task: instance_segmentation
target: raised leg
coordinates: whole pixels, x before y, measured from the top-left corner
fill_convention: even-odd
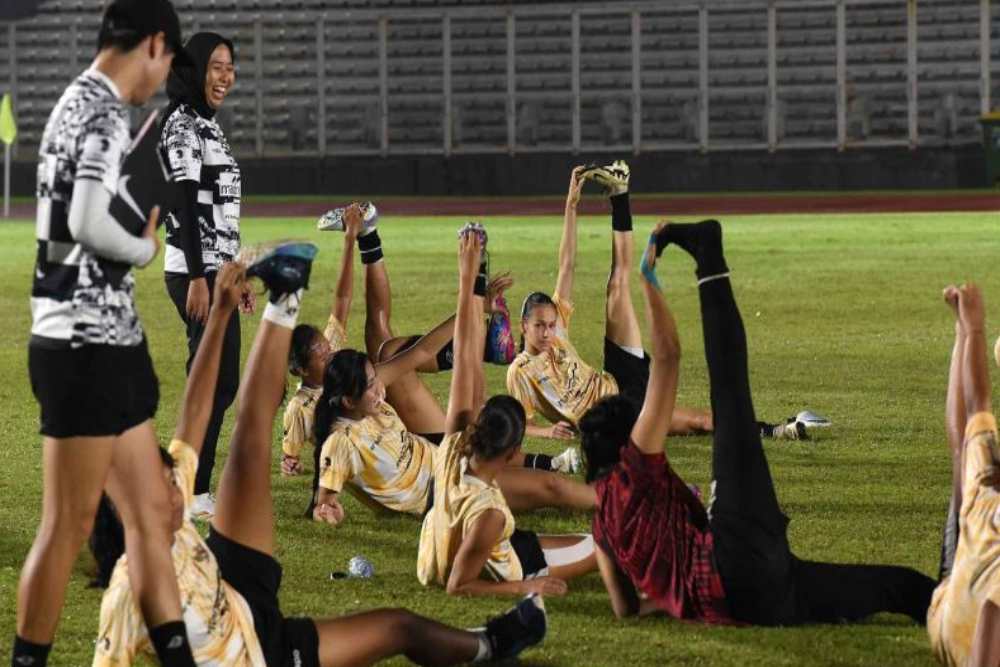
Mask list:
[[[942,544],[938,576],[939,582],[950,574],[953,565],[959,538],[959,510],[961,506],[964,468],[963,444],[966,421],[966,411],[963,382],[963,355],[965,350],[966,338],[961,322],[958,317],[958,290],[953,286],[946,288],[943,295],[946,302],[954,311],[955,319],[955,336],[950,365],[946,404],[946,426],[952,470],[952,483],[948,509],[942,535]]]
[[[612,342],[620,347],[641,350],[642,346],[641,332],[632,301],[630,287],[630,274],[632,270],[634,250],[633,236],[628,192],[610,197],[613,221],[612,242],[612,263],[606,291],[606,337]]]

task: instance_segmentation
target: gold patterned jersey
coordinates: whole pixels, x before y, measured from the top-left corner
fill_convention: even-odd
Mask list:
[[[322,394],[322,387],[312,387],[301,383],[288,403],[283,416],[283,430],[282,449],[284,454],[299,458],[303,445],[314,442],[313,429],[316,403]],[[324,333],[334,353],[345,347],[347,338],[346,330],[336,317],[331,314]]]
[[[426,510],[433,463],[434,445],[423,437],[409,432],[393,408],[387,403],[382,403],[377,416],[370,416],[360,420],[337,419],[321,450],[319,487],[338,493],[347,485],[366,499],[391,510],[420,515]]]
[[[508,369],[506,381],[508,393],[522,403],[529,419],[537,412],[553,423],[565,420],[576,426],[587,410],[602,398],[620,392],[617,383],[611,374],[597,371],[582,360],[569,340],[569,323],[573,310],[572,304],[555,296],[554,300],[557,310],[557,322],[556,337],[550,350],[536,355],[523,351],[517,356]]]
[[[514,518],[500,489],[495,481],[489,484],[468,473],[468,458],[464,455],[469,437],[468,430],[449,435],[439,446],[435,456],[434,475],[434,504],[423,520],[418,553],[417,576],[422,585],[446,584],[454,557],[463,540],[479,517],[489,509],[503,512],[505,523],[501,538],[491,552],[484,569],[486,575],[497,581],[518,581],[524,579],[521,564],[510,542],[515,526]]]
[[[989,600],[1000,606],[1000,453],[998,449],[996,420],[992,414],[985,412],[974,415],[967,425],[965,436],[965,464],[961,511],[959,519],[960,532],[952,571],[935,590],[928,613],[927,626],[933,651],[940,662],[952,666],[965,665],[969,656],[979,614],[984,602]]]
[[[198,454],[186,443],[175,439],[168,448],[175,460],[174,479],[184,495],[185,518],[182,527],[175,534],[171,553],[181,598],[182,612],[195,662],[200,665],[224,665],[236,667],[266,667],[249,606],[245,599],[222,578],[215,557],[191,521],[190,512]],[[108,587],[102,598],[99,627],[92,667],[130,667],[140,653],[156,658],[145,624],[129,583],[127,555],[123,555],[116,565]]]

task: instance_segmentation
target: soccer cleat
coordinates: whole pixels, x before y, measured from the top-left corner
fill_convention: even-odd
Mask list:
[[[784,424],[779,424],[774,426],[772,437],[777,440],[808,440],[810,439],[805,426],[802,422],[796,421],[790,421]]]
[[[319,219],[317,223],[317,229],[320,231],[345,231],[345,225],[344,216],[348,207],[337,207],[323,214]],[[376,227],[379,218],[377,210],[374,204],[371,201],[360,204],[363,219],[361,235],[366,234]]]
[[[484,360],[497,365],[509,365],[514,359],[516,355],[516,349],[512,332],[509,313],[506,302],[503,296],[498,296],[494,301],[494,311],[490,316],[487,328],[486,344]]]
[[[270,291],[269,302],[276,303],[282,296],[307,288],[312,262],[318,251],[317,246],[311,243],[299,241],[279,241],[242,248],[236,260],[247,267],[247,277],[258,277]]]
[[[492,661],[516,658],[524,649],[542,642],[547,628],[547,619],[543,601],[540,596],[533,594],[525,598],[509,611],[488,621],[485,628],[485,634],[490,644]]]
[[[554,471],[570,474],[576,474],[581,468],[581,458],[578,449],[574,447],[569,447],[560,454],[552,458],[552,467]]]
[[[610,165],[604,166],[589,166],[581,173],[580,177],[594,181],[603,187],[607,196],[614,196],[629,192],[630,169],[627,163],[622,160],[617,160]]]
[[[480,222],[470,221],[461,227],[458,231],[458,238],[461,239],[466,233],[474,233],[478,235],[483,249],[484,251],[487,245],[488,236],[484,226]]]
[[[828,419],[813,412],[808,410],[805,410],[798,413],[792,421],[802,423],[806,429],[817,428],[825,428],[831,426],[831,421]]]
[[[206,520],[213,518],[215,510],[215,498],[213,494],[207,492],[202,494],[194,495],[190,507],[190,514],[193,519]]]

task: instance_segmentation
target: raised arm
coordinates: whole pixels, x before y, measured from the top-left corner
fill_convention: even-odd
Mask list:
[[[353,295],[353,286],[354,274],[353,261],[356,241],[361,229],[362,217],[359,204],[353,203],[347,209],[344,217],[345,225],[344,244],[339,277],[334,292],[331,313],[346,330]]]
[[[991,410],[991,390],[986,352],[984,307],[981,292],[978,286],[972,283],[968,283],[960,288],[958,298],[959,316],[965,335],[965,352],[963,357],[962,380],[966,413],[968,418],[979,412],[987,412]]]
[[[476,233],[464,233],[459,242],[459,288],[454,331],[454,364],[444,433],[449,434],[464,430],[474,419],[476,407],[474,400],[476,374],[475,365],[482,363],[483,340],[477,334],[481,333],[482,305],[478,304],[474,292],[474,283],[478,273],[481,254],[481,241]]]
[[[649,323],[651,342],[651,362],[646,394],[642,408],[631,434],[632,440],[641,451],[648,454],[661,453],[669,429],[676,400],[680,354],[680,345],[676,324],[663,296],[654,272],[655,262],[655,238],[662,225],[654,231],[641,262],[647,317]]]
[[[239,303],[245,279],[245,268],[235,263],[226,263],[220,270],[216,279],[213,301],[203,336],[188,376],[177,426],[174,437],[188,444],[197,451],[201,450],[212,408],[214,394],[219,372],[222,344],[230,317]]]
[[[566,301],[571,301],[577,248],[577,207],[580,198],[583,181],[579,176],[585,167],[579,166],[574,168],[572,172],[565,206],[563,231],[559,253],[559,267],[555,290],[555,295]]]

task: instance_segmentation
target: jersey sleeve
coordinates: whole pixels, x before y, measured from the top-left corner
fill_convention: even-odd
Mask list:
[[[990,412],[981,412],[974,415],[967,423],[965,437],[965,466],[963,495],[967,501],[976,495],[980,487],[995,483],[997,479],[999,453],[997,439],[997,426],[995,417]]]
[[[358,467],[359,462],[353,452],[353,448],[347,436],[338,432],[330,435],[324,443],[321,453],[319,486],[324,489],[338,493],[342,491],[344,484],[359,472]]]
[[[559,337],[568,340],[570,320],[574,311],[573,303],[569,300],[560,298],[558,295],[554,295],[553,300],[556,306],[557,316],[556,332]]]
[[[188,444],[180,440],[174,439],[171,443],[168,450],[174,460],[174,473],[176,482],[184,497],[185,513],[193,502],[194,482],[198,465],[198,453]]]
[[[163,145],[162,153],[166,162],[166,166],[172,180],[176,182],[186,180],[200,182],[203,159],[202,143],[198,135],[196,123],[192,117],[178,109],[171,116],[165,124],[161,138]]]
[[[332,352],[336,352],[344,348],[347,342],[347,333],[343,324],[331,313],[324,332],[324,336],[330,344]]]
[[[534,417],[535,411],[533,399],[533,389],[527,372],[521,365],[518,359],[516,359],[508,368],[506,379],[506,385],[508,393],[522,404],[526,414],[526,419],[530,420]]]
[[[128,125],[115,113],[105,113],[95,110],[93,114],[85,121],[80,133],[77,146],[77,163],[76,178],[98,181],[113,195],[117,193],[122,164],[130,141]]]
[[[149,640],[145,624],[138,612],[138,607],[131,595],[130,586],[126,585],[115,585],[107,590],[102,599],[98,633],[95,645],[92,667],[131,667],[139,653],[148,646]]]
[[[282,450],[285,455],[298,458],[304,445],[310,441],[311,437],[305,412],[305,408],[301,401],[294,399],[287,405],[283,418],[283,429]]]

